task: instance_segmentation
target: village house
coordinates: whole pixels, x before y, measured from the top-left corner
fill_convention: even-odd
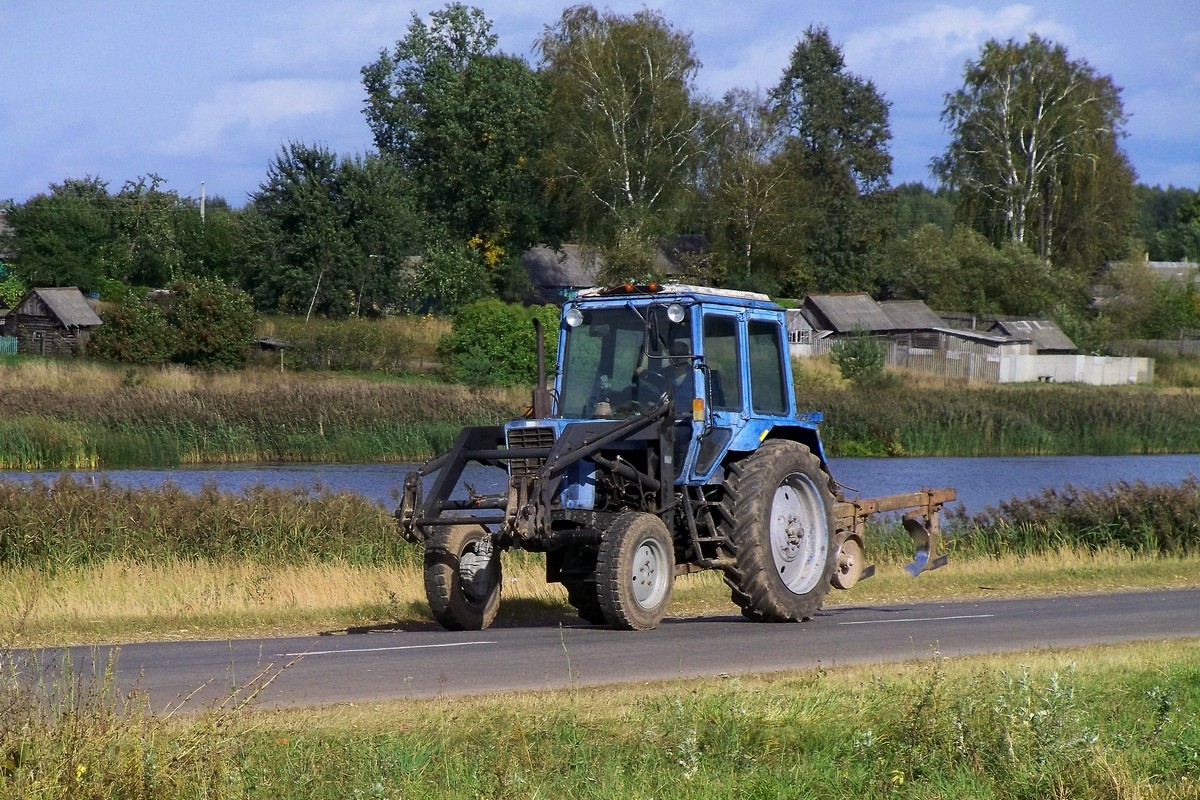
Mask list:
[[[103,322],[76,287],[34,288],[15,304],[4,320],[4,334],[17,340],[19,353],[53,356],[84,355],[92,331]]]

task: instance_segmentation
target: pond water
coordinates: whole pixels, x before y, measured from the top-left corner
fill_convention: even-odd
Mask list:
[[[1175,484],[1190,476],[1200,476],[1200,454],[1181,455],[942,458],[842,458],[830,460],[833,476],[845,487],[847,496],[868,497],[943,486],[956,488],[960,502],[972,513],[1006,499],[1036,495],[1046,488],[1078,487],[1097,488],[1120,481]],[[169,481],[191,492],[210,484],[223,491],[236,493],[256,484],[278,487],[311,487],[317,484],[332,490],[357,492],[390,508],[394,505],[393,494],[413,464],[291,464],[283,465],[221,466],[147,470],[112,470],[70,473],[83,480],[106,478],[121,486],[157,486]],[[497,492],[503,485],[503,473],[496,469],[477,468],[467,471],[466,477],[480,493]],[[60,473],[48,472],[0,472],[0,480],[52,479]]]

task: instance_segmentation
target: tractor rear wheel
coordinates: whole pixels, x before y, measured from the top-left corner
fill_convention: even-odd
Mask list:
[[[619,515],[604,533],[597,556],[596,583],[598,603],[606,621],[615,627],[633,630],[647,630],[655,628],[665,615],[673,589],[675,560],[673,540],[665,524],[656,516],[643,512],[626,512]]]
[[[502,583],[500,552],[493,546],[490,533],[481,525],[459,525],[455,526],[430,526],[425,543],[424,568],[424,582],[430,609],[435,619],[448,630],[463,631],[484,630],[494,621],[499,607]]]
[[[726,481],[730,514],[734,522],[730,542],[736,564],[726,572],[726,581],[732,589],[732,598],[746,617],[759,621],[803,621],[815,615],[829,589],[836,559],[835,529],[829,476],[807,446],[789,440],[769,440],[750,456],[731,465]]]

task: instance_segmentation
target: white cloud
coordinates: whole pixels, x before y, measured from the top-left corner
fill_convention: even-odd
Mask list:
[[[189,116],[186,125],[164,146],[164,154],[173,155],[218,154],[229,136],[248,132],[259,135],[270,134],[271,141],[263,144],[268,152],[276,146],[278,137],[274,135],[277,124],[300,119],[347,113],[361,101],[361,86],[355,81],[341,81],[298,79],[279,79],[223,86],[217,89],[213,98],[196,106]],[[296,129],[305,130],[304,126],[294,125]]]
[[[1071,37],[1072,30],[1050,19],[1039,18],[1031,5],[1013,4],[989,12],[977,7],[959,7],[940,5],[894,24],[868,28],[852,35],[845,43],[844,51],[847,62],[854,70],[895,91],[937,88],[942,92],[956,84],[966,61],[976,58],[986,40],[1024,39],[1032,32],[1056,41]]]

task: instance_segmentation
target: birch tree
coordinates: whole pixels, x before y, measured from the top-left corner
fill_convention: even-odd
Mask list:
[[[783,141],[783,131],[780,120],[761,91],[736,89],[727,93],[721,103],[710,106],[705,118],[706,138],[710,143],[698,174],[698,193],[706,199],[714,245],[724,250],[730,270],[739,282],[744,282],[762,272],[771,252],[796,226],[797,216],[786,213],[782,201],[788,178],[787,163],[780,158]]]
[[[1108,76],[1099,76],[1085,60],[1071,60],[1065,48],[1033,34],[1027,43],[988,41],[978,60],[966,63],[963,88],[946,95],[942,119],[952,137],[945,154],[933,162],[934,171],[946,185],[961,190],[963,216],[998,243],[1007,242],[1024,245],[1047,259],[1064,249],[1060,238],[1065,220],[1091,217],[1078,204],[1092,204],[1098,210],[1132,191],[1133,172],[1117,144],[1126,121],[1119,90]],[[1121,201],[1114,214],[1129,214],[1129,202]],[[1114,216],[1101,213],[1102,221]]]
[[[556,189],[577,212],[579,226],[588,238],[614,252],[636,250],[649,259],[655,235],[669,228],[668,217],[682,191],[698,146],[699,116],[692,102],[693,82],[700,65],[693,53],[691,36],[673,28],[661,15],[646,8],[629,16],[599,12],[587,4],[566,9],[557,23],[547,28],[536,45],[541,57],[541,70],[549,91],[553,138],[548,165]]]

